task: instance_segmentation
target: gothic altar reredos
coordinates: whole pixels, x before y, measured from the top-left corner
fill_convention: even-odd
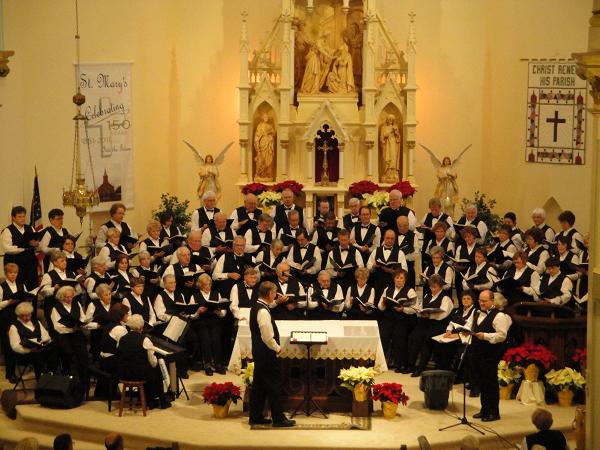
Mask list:
[[[413,165],[416,123],[415,112],[416,97],[414,15],[409,16],[406,52],[401,50],[377,10],[376,0],[281,0],[281,15],[259,48],[249,49],[245,11],[242,16],[240,55],[241,59],[239,124],[240,146],[240,185],[255,181],[267,184],[288,179],[295,179],[305,185],[307,215],[312,217],[315,199],[320,196],[333,197],[338,215],[342,212],[348,187],[354,181],[369,179],[385,186],[407,179],[414,185]]]

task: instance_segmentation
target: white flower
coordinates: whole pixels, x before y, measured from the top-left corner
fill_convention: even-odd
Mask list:
[[[281,193],[277,192],[269,191],[265,191],[257,196],[257,200],[258,204],[262,207],[269,207],[277,205],[281,202]]]
[[[511,369],[505,361],[501,360],[498,365],[498,371],[497,373],[498,381],[501,386],[505,386],[509,384],[513,383],[519,380],[522,376],[521,372],[516,370]]]
[[[558,370],[552,370],[545,375],[548,384],[559,390],[570,389],[583,389],[586,383],[585,379],[580,372],[568,367]]]
[[[241,374],[240,375],[243,382],[247,385],[252,385],[253,382],[254,364],[255,363],[252,362],[248,363],[247,367],[241,370]]]
[[[389,193],[384,191],[376,191],[372,194],[365,193],[361,196],[366,201],[368,205],[376,209],[378,214],[381,210],[389,205]]]
[[[355,386],[359,384],[364,384],[370,386],[374,384],[375,371],[373,367],[356,367],[352,366],[348,369],[341,369],[338,378],[342,381],[341,385],[346,388],[351,389]]]

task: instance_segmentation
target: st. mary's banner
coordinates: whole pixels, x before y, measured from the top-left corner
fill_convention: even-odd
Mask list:
[[[80,130],[82,165],[87,181],[92,179],[92,169],[89,164],[88,147],[91,155],[94,179],[99,192],[100,204],[94,211],[106,211],[113,202],[122,202],[128,207],[134,207],[133,174],[133,129],[131,105],[131,63],[93,63],[91,64],[81,64],[78,73],[79,84],[81,91],[86,97],[86,102],[82,107],[82,112],[87,118],[86,128]]]
[[[568,61],[547,61],[541,60],[528,62],[528,80],[526,133],[526,161],[530,162],[579,165],[585,164],[586,95],[586,82],[577,76],[575,63]]]

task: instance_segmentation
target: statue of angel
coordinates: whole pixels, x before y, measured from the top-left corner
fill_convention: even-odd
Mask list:
[[[204,157],[188,142],[184,140],[183,142],[191,149],[199,164],[199,169],[198,174],[200,179],[197,191],[198,198],[202,198],[203,194],[208,191],[213,191],[217,195],[217,199],[219,199],[221,195],[221,186],[219,182],[219,166],[223,163],[227,150],[235,143],[232,141],[226,145],[215,159],[210,153]]]
[[[457,175],[455,167],[459,162],[462,155],[471,147],[471,143],[463,150],[459,154],[453,161],[446,155],[441,162],[434,153],[434,152],[422,144],[418,144],[428,152],[433,165],[437,170],[437,177],[438,181],[434,195],[441,200],[444,212],[453,218],[455,207],[459,201],[459,191],[457,181]]]

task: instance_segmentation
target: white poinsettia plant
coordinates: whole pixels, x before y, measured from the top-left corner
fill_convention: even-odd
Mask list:
[[[523,377],[521,371],[510,368],[506,361],[501,360],[498,365],[498,372],[497,374],[499,386],[507,386],[515,383]]]
[[[257,196],[257,201],[260,207],[262,208],[268,207],[272,207],[282,202],[281,201],[282,197],[280,192],[266,191]]]
[[[556,390],[580,390],[584,388],[586,382],[581,373],[569,367],[558,370],[552,370],[545,375],[547,384]]]
[[[367,386],[372,386],[375,381],[375,371],[373,367],[356,367],[352,366],[347,369],[341,369],[338,378],[342,381],[341,386],[349,389],[353,389],[356,385],[363,384]]]
[[[372,194],[366,193],[361,196],[367,203],[368,206],[374,208],[378,214],[386,207],[389,206],[389,193],[385,191],[376,191]]]
[[[255,363],[252,362],[248,363],[247,367],[242,369],[240,375],[242,380],[245,384],[245,385],[249,386],[253,384],[254,364]]]

